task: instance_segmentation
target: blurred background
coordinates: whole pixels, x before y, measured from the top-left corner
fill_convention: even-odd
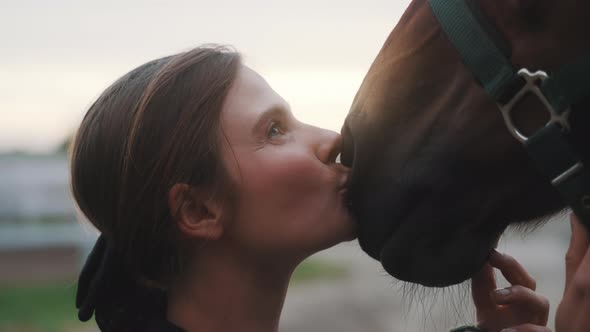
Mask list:
[[[77,213],[69,193],[67,150],[71,137],[88,107],[109,84],[128,71],[147,61],[207,43],[231,44],[243,54],[247,64],[262,74],[291,105],[296,116],[303,121],[338,131],[364,75],[385,39],[407,6],[408,0],[323,1],[301,0],[297,1],[105,0],[100,1],[70,0],[0,0],[0,331],[98,331],[92,322],[83,324],[76,321],[73,299],[77,274],[97,234]],[[361,251],[355,241],[337,246],[306,261],[297,272],[287,298],[281,325],[281,331],[442,331],[474,320],[468,290],[465,286],[441,290],[430,290],[408,286],[388,278],[381,267]],[[569,238],[569,227],[561,216],[528,238],[511,231],[502,239],[499,249],[517,257],[538,280],[538,291],[551,298],[553,316],[563,288],[563,257]]]

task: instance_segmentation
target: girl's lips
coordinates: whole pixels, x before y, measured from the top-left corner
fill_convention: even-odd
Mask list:
[[[339,186],[339,191],[346,190],[348,189],[349,181],[350,178],[348,173],[347,173],[340,179]]]

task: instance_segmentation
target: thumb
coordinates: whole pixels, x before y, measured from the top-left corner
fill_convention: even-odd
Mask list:
[[[580,222],[573,212],[570,216],[570,221],[572,232],[572,234],[569,247],[566,254],[566,275],[565,292],[568,288],[577,270],[587,251],[590,244],[590,237],[587,230]]]

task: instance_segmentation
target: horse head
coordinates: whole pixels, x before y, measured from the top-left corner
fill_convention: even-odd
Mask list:
[[[342,130],[344,145],[342,162],[352,166],[351,207],[359,221],[359,241],[364,251],[381,262],[387,272],[396,278],[429,286],[445,286],[462,282],[478,271],[509,224],[535,224],[565,207],[557,191],[532,162],[523,146],[508,130],[497,103],[474,77],[436,18],[428,0],[413,0],[388,38],[369,70],[356,96]],[[514,67],[551,72],[589,52],[590,1],[473,0],[468,3],[489,37]],[[522,134],[530,134],[547,123],[547,112],[541,111],[539,99],[528,95],[517,104],[510,116]],[[590,99],[573,106],[570,116],[571,129],[569,133],[575,142],[590,142]],[[585,165],[590,165],[590,144],[577,144]]]

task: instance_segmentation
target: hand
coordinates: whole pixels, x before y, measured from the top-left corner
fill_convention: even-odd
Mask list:
[[[477,312],[478,327],[483,331],[488,332],[506,331],[515,332],[551,332],[546,326],[549,312],[549,303],[547,299],[535,293],[536,282],[518,262],[510,256],[493,251],[488,261],[482,269],[472,280],[472,294]],[[511,286],[503,289],[496,290],[496,283],[492,268],[498,268]]]
[[[590,241],[590,237],[586,228],[582,225],[573,213],[570,218],[572,229],[572,235],[569,248],[566,255],[566,276],[564,296],[558,307],[556,317],[556,332],[586,332],[590,331],[590,253],[589,249]]]

